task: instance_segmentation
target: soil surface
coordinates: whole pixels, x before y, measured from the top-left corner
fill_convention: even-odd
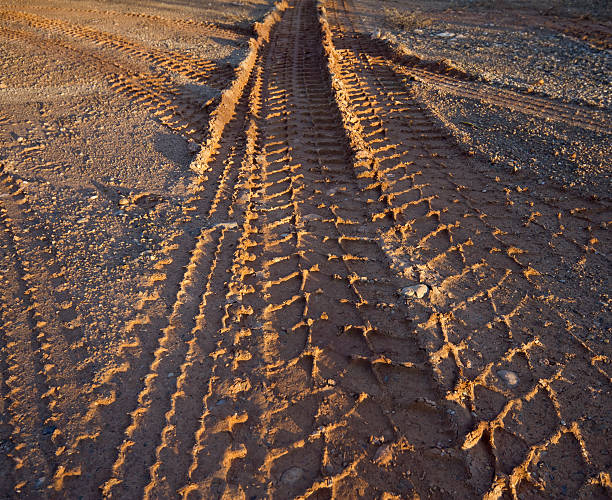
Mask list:
[[[377,498],[610,498],[611,437],[610,168],[609,20],[595,4],[581,22],[571,1],[544,13],[523,2],[504,3],[492,26],[489,2],[375,2],[368,0],[241,1],[237,2],[57,2],[0,2],[0,489],[0,498]]]

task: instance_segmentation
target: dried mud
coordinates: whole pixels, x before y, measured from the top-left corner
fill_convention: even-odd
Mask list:
[[[539,497],[606,498],[611,494],[609,296],[610,204],[551,184],[542,186],[527,174],[501,177],[460,147],[450,130],[417,98],[414,78],[432,79],[453,91],[491,101],[497,105],[609,132],[608,124],[597,115],[565,103],[552,109],[545,99],[483,87],[442,67],[421,69],[385,43],[364,37],[350,2],[342,0],[282,0],[253,30],[246,57],[230,76],[218,76],[220,91],[201,117],[202,99],[172,88],[173,82],[156,71],[149,77],[73,42],[39,35],[37,30],[87,40],[201,82],[210,81],[206,60],[140,47],[137,41],[33,14],[0,12],[21,27],[2,28],[2,35],[96,62],[111,87],[140,105],[169,111],[160,120],[178,134],[201,143],[177,222],[163,234],[153,260],[139,268],[142,281],[132,283],[120,330],[111,333],[113,353],[97,359],[97,370],[78,368],[102,346],[84,332],[78,297],[71,293],[71,267],[38,213],[33,188],[4,163],[0,175],[1,336],[0,432],[0,496],[63,498],[534,498]],[[123,194],[119,201],[126,211],[158,210],[165,192]],[[210,74],[219,75],[219,63],[213,62]]]

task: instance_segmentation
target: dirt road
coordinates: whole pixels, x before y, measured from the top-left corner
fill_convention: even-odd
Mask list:
[[[609,201],[589,199],[521,176],[502,178],[460,149],[442,125],[414,99],[408,67],[383,43],[359,36],[350,2],[298,0],[279,5],[252,49],[253,61],[238,72],[243,81],[226,94],[208,135],[198,118],[188,120],[196,138],[209,138],[192,168],[196,170],[183,228],[163,245],[159,259],[148,271],[114,359],[92,379],[75,369],[88,356],[86,344],[71,336],[71,298],[59,285],[68,279],[20,184],[7,172],[2,173],[1,223],[2,281],[2,438],[0,496],[66,498],[398,498],[605,497],[610,494],[611,366],[605,325],[609,324]],[[516,93],[495,95],[430,67],[424,76],[497,101],[589,127],[609,128],[609,124],[578,110]],[[168,59],[164,52],[155,60],[178,71],[196,72],[206,82],[208,68],[193,60]],[[28,16],[26,22],[87,37],[91,32]],[[115,38],[95,39],[104,44],[124,43]],[[51,302],[38,296],[55,289]],[[22,258],[21,246],[29,246],[28,259]]]

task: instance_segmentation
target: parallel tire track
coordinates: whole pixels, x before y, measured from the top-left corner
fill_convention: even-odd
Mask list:
[[[153,360],[152,355],[142,355],[142,351],[153,353],[163,319],[157,316],[160,307],[153,306],[154,314],[149,315],[149,305],[161,299],[168,301],[183,312],[190,307],[190,294],[176,294],[175,279],[170,279],[160,288],[159,279],[166,281],[166,273],[175,274],[188,264],[188,250],[196,247],[194,263],[213,255],[212,248],[207,242],[226,231],[221,229],[228,220],[214,220],[223,216],[223,209],[233,217],[236,191],[229,196],[222,195],[235,187],[237,170],[226,166],[226,159],[233,150],[238,162],[243,156],[239,144],[244,134],[243,112],[247,110],[247,97],[243,98],[245,88],[249,88],[249,75],[252,69],[252,56],[265,41],[270,28],[278,18],[277,12],[285,8],[286,4],[280,1],[263,23],[256,24],[255,28],[258,38],[250,41],[251,53],[239,68],[239,74],[228,91],[224,93],[209,125],[207,148],[198,158],[198,175],[192,190],[193,196],[185,210],[192,227],[202,215],[208,214],[209,220],[198,224],[209,224],[213,229],[203,228],[200,237],[194,238],[187,234],[179,234],[165,246],[167,257],[156,265],[150,276],[150,296],[144,295],[137,314],[126,326],[127,339],[120,347],[121,360],[98,378],[99,384],[93,390],[89,410],[80,422],[83,431],[75,442],[67,443],[67,454],[71,459],[61,469],[61,476],[55,485],[57,490],[77,491],[93,497],[99,494],[97,487],[106,483],[110,493],[125,487],[113,477],[109,480],[113,458],[125,435],[119,431],[130,426],[129,418],[125,423],[117,414],[126,414],[134,407],[131,398],[135,401],[139,393],[148,394],[141,382]],[[200,273],[199,266],[194,264],[178,287],[193,292],[191,279]],[[94,446],[100,463],[108,465],[93,469],[81,460],[92,453]],[[155,367],[150,377],[145,378],[147,385],[155,378],[155,370],[167,371],[165,365],[161,368]],[[227,142],[217,143],[219,131],[225,131]],[[109,422],[118,422],[117,428],[108,426]],[[60,43],[60,47],[72,49],[71,45]],[[16,37],[30,35],[17,32]],[[188,310],[184,319],[189,321]],[[215,183],[218,189],[210,189]],[[133,416],[138,422],[138,413]],[[220,226],[213,228],[220,221]],[[144,487],[145,483],[135,489]]]
[[[236,213],[236,201],[228,192],[223,198],[229,203],[221,203],[218,196],[211,197],[209,210],[199,209],[207,214],[203,224],[213,225],[214,230],[203,229],[189,263],[170,317],[149,372],[145,379],[145,387],[138,398],[139,406],[132,414],[132,423],[126,430],[126,437],[113,468],[113,476],[104,487],[105,495],[121,498],[135,495],[144,489],[146,483],[127,482],[125,478],[133,476],[132,470],[141,470],[143,462],[151,469],[153,481],[146,490],[147,495],[157,496],[150,491],[160,487],[162,496],[176,493],[177,486],[159,486],[154,480],[173,484],[166,474],[159,477],[158,471],[162,466],[160,456],[170,455],[178,443],[167,441],[175,437],[177,406],[199,407],[206,385],[198,380],[205,374],[206,356],[215,349],[211,340],[220,328],[225,295],[219,292],[226,287],[228,273],[232,268],[232,256],[234,252],[240,253],[238,228],[244,225],[243,215]],[[228,134],[240,130],[237,144],[233,142],[234,153],[226,157],[218,155],[212,165],[212,169],[223,172],[217,193],[223,193],[226,182],[236,190],[241,171],[248,166],[247,156],[248,142],[246,124],[241,119],[244,115],[239,113]],[[187,428],[185,440],[194,436],[198,419],[191,407],[188,413],[180,413],[181,419],[190,414],[190,421],[177,423],[180,430]],[[143,445],[151,440],[155,443],[157,459],[152,456],[155,449],[145,450]],[[244,100],[250,103],[254,98],[247,95]],[[171,468],[176,471],[176,461],[171,461]],[[200,363],[193,363],[196,356],[201,359]],[[192,395],[187,399],[186,390]],[[189,387],[188,381],[195,385]]]
[[[165,246],[166,258],[156,265],[150,276],[151,295],[139,306],[140,312],[127,325],[126,331],[134,340],[125,342],[125,367],[120,370],[110,370],[101,387],[101,394],[113,393],[112,400],[107,402],[104,397],[90,408],[90,425],[101,426],[110,419],[117,420],[117,412],[128,413],[127,420],[121,419],[117,428],[126,430],[121,434],[115,431],[107,435],[108,445],[105,451],[116,457],[114,465],[99,470],[94,480],[108,496],[121,496],[126,492],[142,491],[146,484],[146,476],[131,482],[132,471],[153,465],[155,448],[142,449],[150,443],[166,442],[168,431],[164,429],[164,412],[182,398],[181,389],[172,396],[173,384],[183,384],[183,378],[167,377],[169,373],[178,374],[189,366],[194,342],[184,346],[183,339],[196,339],[202,324],[202,314],[191,314],[201,308],[210,308],[205,301],[208,279],[220,280],[228,266],[219,266],[214,249],[222,240],[224,251],[218,254],[222,264],[229,255],[236,224],[241,217],[237,207],[242,203],[236,185],[242,182],[239,166],[245,153],[246,129],[244,118],[248,110],[249,91],[252,87],[252,69],[260,47],[266,43],[269,31],[287,4],[280,1],[263,22],[255,27],[259,38],[251,40],[251,53],[242,64],[234,84],[224,95],[211,120],[206,146],[196,160],[194,169],[199,173],[192,187],[192,196],[184,210],[190,226],[201,229],[200,236],[193,238],[187,233],[179,234]],[[166,318],[154,304],[160,298],[168,304]],[[132,441],[131,436],[146,436],[146,441]],[[121,398],[113,395],[121,390]],[[162,396],[152,400],[148,396]],[[195,247],[190,258],[188,252]]]
[[[414,99],[413,90],[387,46],[371,43],[356,32],[346,0],[298,0],[278,5],[251,43],[251,53],[213,114],[207,130],[207,143],[192,167],[197,172],[185,210],[185,225],[164,248],[165,256],[148,275],[148,291],[125,328],[119,363],[102,375],[88,399],[88,412],[71,423],[69,403],[62,402],[60,385],[79,382],[68,377],[71,360],[58,354],[70,348],[62,338],[64,316],[54,321],[48,305],[40,304],[19,250],[33,245],[37,235],[18,234],[12,223],[22,196],[13,176],[1,176],[8,188],[7,212],[0,212],[4,261],[18,287],[1,291],[9,305],[33,297],[0,327],[3,369],[13,458],[17,465],[7,483],[31,496],[37,493],[31,478],[54,476],[56,493],[121,498],[346,498],[552,496],[592,496],[610,486],[609,413],[603,400],[612,386],[607,354],[583,339],[591,321],[574,306],[577,289],[587,303],[594,303],[588,286],[578,283],[574,290],[553,280],[556,270],[575,265],[608,270],[610,207],[574,197],[559,198],[552,187],[540,200],[512,182],[505,185],[465,157],[443,128]],[[33,264],[56,271],[52,253],[41,240],[41,257]],[[39,441],[35,429],[47,422],[57,426],[51,436]],[[500,369],[519,374],[520,384],[504,383]],[[425,296],[411,295],[405,286],[427,283]],[[25,381],[14,378],[18,356],[26,368]],[[129,74],[107,62],[108,74]],[[95,470],[86,461],[90,453],[97,454]],[[21,398],[26,382],[36,389]],[[77,439],[62,440],[64,427]],[[40,450],[19,445],[41,442]],[[61,363],[59,378],[53,370],[52,363]],[[30,416],[24,427],[18,415]]]
[[[243,291],[238,302],[227,308],[224,336],[218,350],[215,374],[208,394],[184,496],[188,498],[243,494],[269,497],[325,495],[344,484],[349,490],[351,481],[366,471],[372,472],[377,445],[369,440],[374,434],[392,442],[401,435],[406,419],[417,419],[423,410],[421,400],[439,399],[432,374],[410,338],[403,338],[403,318],[384,311],[397,305],[395,279],[376,239],[366,236],[376,232],[364,207],[368,204],[355,185],[346,142],[325,73],[314,1],[301,1],[287,12],[264,55],[261,128],[257,159],[263,188],[253,207],[255,214],[251,257],[241,264],[248,267],[233,287]],[[432,407],[430,411],[452,436],[452,425],[442,409]],[[361,448],[356,443],[368,443],[365,452],[339,459],[338,449]],[[392,383],[419,382],[403,399]],[[384,474],[360,493],[368,497],[389,479]],[[338,199],[320,195],[335,185],[345,187]],[[345,414],[328,415],[328,397],[345,410]],[[393,406],[404,411],[398,420],[385,412]],[[359,427],[366,418],[368,426]]]

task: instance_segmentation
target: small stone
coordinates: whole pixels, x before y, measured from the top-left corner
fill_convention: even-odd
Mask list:
[[[120,207],[121,206],[125,206],[129,204],[129,199],[123,197],[123,198],[120,199],[118,203]]]
[[[384,445],[379,448],[375,454],[374,461],[377,465],[386,466],[392,461],[393,457],[392,447],[388,444],[389,445]]]
[[[291,484],[295,483],[301,479],[304,475],[304,471],[298,467],[292,467],[283,472],[281,478],[281,482],[287,484]]]
[[[402,288],[401,291],[402,294],[407,297],[416,297],[420,299],[427,295],[429,291],[429,287],[426,285],[421,283],[421,284],[414,285]]]
[[[238,224],[235,222],[222,222],[214,225],[214,227],[217,227],[227,229],[236,229],[238,228]]]
[[[87,222],[88,219],[86,217],[82,217],[77,220],[77,223],[83,223]]]
[[[496,372],[498,377],[508,386],[512,388],[517,386],[519,382],[519,377],[515,372],[508,370],[500,370]]]

